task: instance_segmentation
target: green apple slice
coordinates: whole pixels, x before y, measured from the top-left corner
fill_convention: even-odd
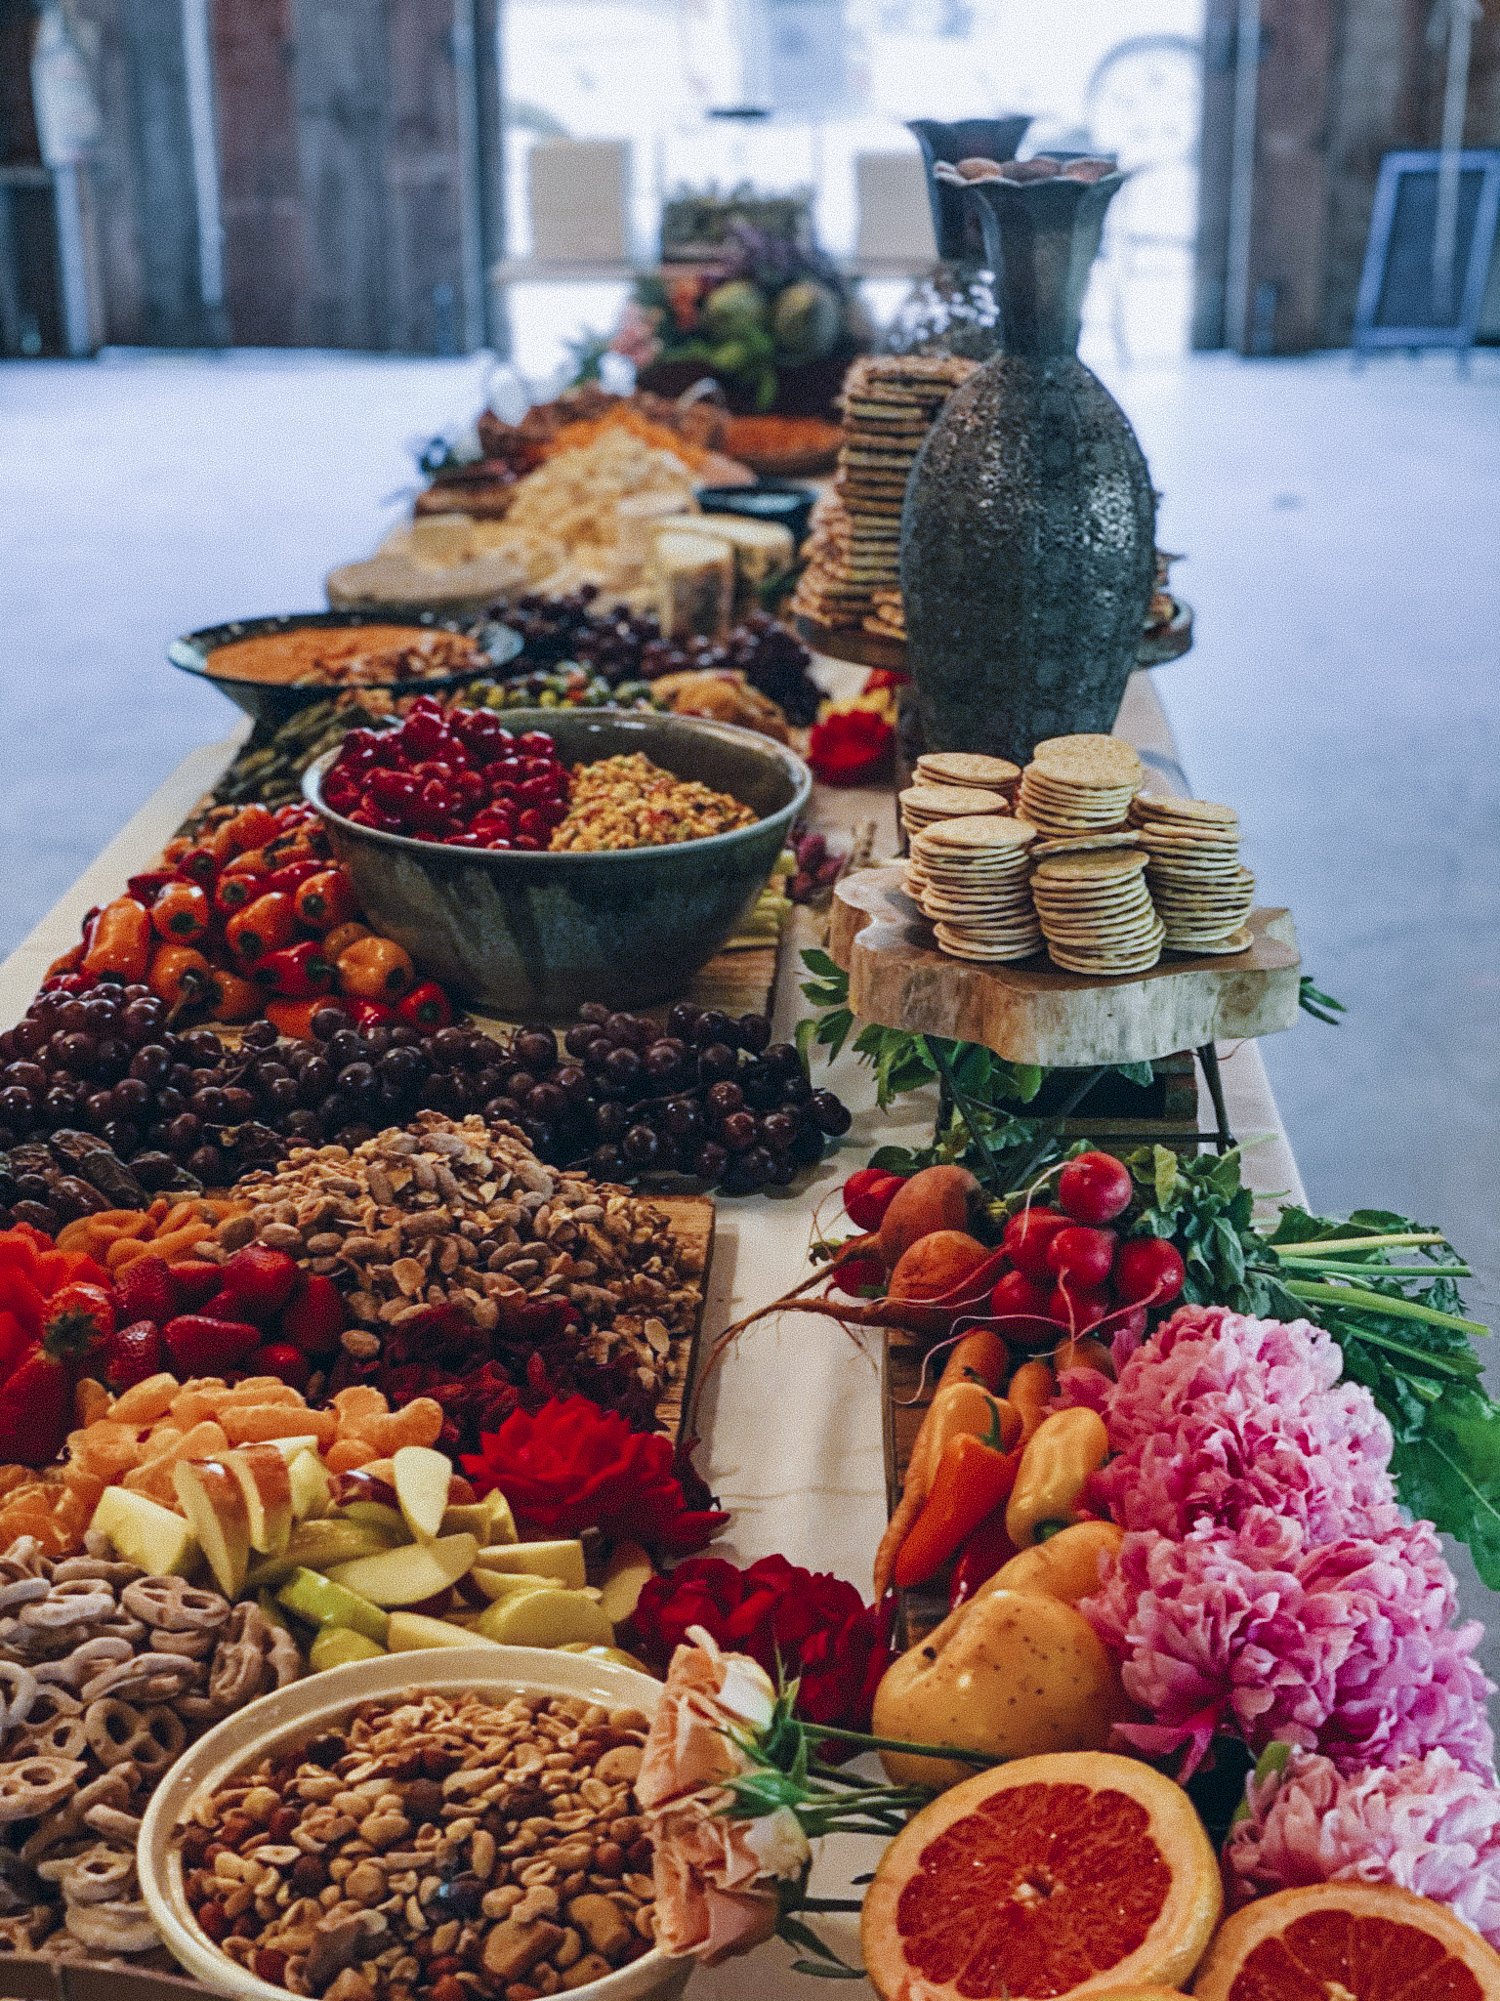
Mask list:
[[[469,1574],[470,1579],[487,1600],[495,1601],[505,1597],[543,1589],[567,1589],[565,1579],[539,1576],[527,1573],[501,1573],[477,1564]]]
[[[381,1657],[388,1650],[364,1634],[347,1627],[330,1625],[320,1629],[311,1642],[308,1654],[309,1665],[316,1673],[354,1661]]]
[[[392,1480],[401,1512],[413,1536],[422,1541],[431,1541],[437,1537],[444,1523],[453,1469],[446,1455],[430,1447],[410,1445],[400,1447],[394,1455]]]
[[[419,1603],[452,1586],[472,1568],[479,1548],[473,1535],[458,1534],[439,1538],[430,1543],[412,1543],[334,1567],[329,1575],[378,1605],[395,1608]]]
[[[346,1520],[380,1528],[388,1532],[387,1540],[405,1541],[410,1539],[411,1533],[405,1518],[399,1509],[384,1502],[365,1499],[357,1499],[339,1504],[337,1512],[340,1517]]]
[[[115,1486],[104,1489],[90,1523],[90,1529],[108,1535],[119,1556],[151,1575],[187,1575],[198,1556],[198,1544],[190,1523],[180,1514],[135,1491]]]
[[[381,1608],[354,1590],[325,1575],[307,1568],[299,1568],[293,1572],[277,1593],[278,1602],[286,1609],[313,1625],[343,1627],[383,1646],[388,1628],[387,1615]]]
[[[303,1450],[289,1460],[293,1515],[296,1521],[301,1522],[327,1514],[331,1505],[331,1481],[314,1446],[312,1450]]]
[[[226,1453],[223,1461],[239,1483],[246,1508],[251,1549],[259,1553],[279,1556],[287,1547],[293,1524],[292,1486],[288,1462],[273,1445],[261,1443],[243,1446]]]
[[[610,1645],[614,1640],[613,1628],[599,1605],[578,1591],[546,1589],[509,1596],[495,1601],[482,1613],[476,1629],[486,1637],[511,1645],[556,1647],[570,1641]]]
[[[632,1617],[643,1590],[655,1573],[649,1556],[640,1544],[624,1541],[613,1550],[607,1562],[602,1580],[601,1605],[615,1626]]]
[[[387,1645],[390,1652],[496,1643],[488,1641],[483,1634],[447,1620],[413,1612],[397,1610],[390,1614]]]
[[[576,1539],[557,1540],[487,1546],[480,1551],[478,1561],[486,1568],[499,1572],[523,1573],[558,1578],[569,1588],[582,1588],[587,1580],[582,1542]]]
[[[227,1598],[236,1599],[244,1588],[249,1565],[250,1543],[248,1514],[240,1484],[228,1467],[217,1461],[179,1461],[173,1469],[174,1488],[215,1579]]]

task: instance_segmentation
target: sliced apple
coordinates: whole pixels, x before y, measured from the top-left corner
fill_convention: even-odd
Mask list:
[[[354,1661],[381,1657],[388,1650],[365,1635],[347,1627],[330,1625],[320,1629],[313,1639],[308,1651],[309,1664],[314,1671],[319,1672]]]
[[[246,1507],[251,1548],[262,1554],[279,1555],[286,1549],[293,1525],[292,1486],[288,1462],[272,1444],[258,1443],[237,1448],[226,1454],[223,1462],[238,1481]]]
[[[244,1588],[249,1565],[250,1547],[248,1512],[239,1481],[228,1467],[217,1461],[179,1461],[173,1470],[174,1488],[215,1579],[227,1598],[236,1599]]]
[[[642,1660],[620,1647],[584,1642],[566,1642],[554,1650],[608,1661],[616,1665],[627,1667],[649,1675],[654,1679],[660,1679]]]
[[[387,1642],[388,1650],[392,1652],[490,1643],[484,1635],[459,1624],[417,1613],[398,1610],[390,1613]]]
[[[452,1470],[450,1462],[444,1454],[430,1447],[408,1445],[399,1448],[393,1458],[393,1482],[400,1510],[414,1537],[423,1541],[432,1541],[440,1533],[447,1510]]]
[[[290,1459],[289,1464],[293,1514],[296,1521],[301,1522],[326,1515],[331,1507],[332,1491],[330,1478],[315,1448],[302,1451]]]
[[[599,1605],[579,1591],[548,1589],[541,1591],[511,1595],[493,1602],[481,1615],[476,1629],[486,1637],[506,1644],[555,1647],[571,1641],[607,1645],[613,1644],[613,1628]]]
[[[607,1562],[602,1580],[601,1603],[606,1614],[616,1626],[632,1617],[643,1590],[655,1573],[649,1556],[640,1544],[624,1541],[613,1550]]]
[[[473,1535],[457,1534],[426,1543],[413,1543],[336,1566],[329,1575],[382,1607],[401,1607],[419,1603],[452,1586],[473,1567],[479,1546]]]
[[[285,1614],[268,1588],[261,1587],[256,1590],[256,1598],[260,1611],[270,1625],[289,1632],[291,1628]],[[247,1589],[252,1588],[247,1578]]]
[[[315,1434],[300,1434],[291,1437],[281,1438],[271,1441],[276,1450],[280,1452],[289,1464],[305,1452],[318,1453],[319,1441]]]
[[[483,1567],[499,1572],[522,1573],[559,1578],[570,1588],[582,1588],[587,1580],[582,1542],[575,1538],[504,1545],[490,1545],[480,1551],[478,1561]]]
[[[338,1516],[349,1521],[376,1527],[387,1531],[387,1540],[409,1540],[411,1532],[404,1516],[398,1507],[378,1500],[356,1499],[338,1504]]]
[[[103,1490],[89,1527],[108,1536],[120,1557],[152,1575],[187,1575],[198,1557],[198,1544],[190,1523],[180,1514],[135,1491],[116,1486]]]
[[[562,1578],[542,1577],[527,1573],[502,1573],[476,1564],[469,1574],[469,1579],[487,1600],[494,1601],[506,1597],[542,1589],[564,1589],[568,1587]]]
[[[300,1567],[292,1573],[277,1594],[278,1602],[301,1619],[319,1627],[343,1627],[381,1645],[385,1642],[388,1625],[387,1616],[383,1610],[358,1592],[318,1572]]]

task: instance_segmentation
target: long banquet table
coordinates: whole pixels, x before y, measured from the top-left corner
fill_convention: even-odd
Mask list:
[[[871,1558],[886,1520],[877,1337],[854,1338],[824,1319],[789,1313],[751,1329],[711,1380],[701,1402],[700,1468],[733,1518],[716,1551],[743,1563],[779,1551],[794,1562],[847,1577],[868,1593]],[[855,1113],[852,1131],[810,1179],[787,1193],[720,1201],[704,1329],[705,1349],[717,1331],[802,1278],[817,1216],[837,1220],[836,1191],[844,1176],[879,1144],[917,1143],[930,1132],[934,1106],[925,1092],[882,1114],[875,1106],[871,1073],[846,1051],[828,1078]],[[146,867],[233,757],[247,732],[243,728],[187,757],[0,968],[0,1025],[21,1016],[51,961],[74,943],[84,911],[119,893],[127,876]],[[1246,1150],[1246,1177],[1260,1196],[1302,1199],[1297,1169],[1256,1044],[1222,1047],[1221,1067],[1232,1128]],[[691,1991],[703,2001],[785,2001],[811,1991],[777,1943],[754,1956],[696,1976]],[[1133,676],[1117,727],[1142,753],[1160,789],[1187,790],[1168,723],[1146,672]],[[811,820],[833,834],[875,821],[877,858],[895,850],[895,812],[889,791],[817,788]],[[788,1033],[802,1010],[800,951],[822,938],[818,916],[799,908],[783,942],[776,997],[777,1033]],[[815,1880],[820,1894],[846,1894],[850,1876],[874,1865],[872,1844],[845,1840],[831,1845]],[[821,1919],[826,1934],[858,1961],[852,1919]],[[822,662],[819,676],[836,692],[858,684],[858,671]]]

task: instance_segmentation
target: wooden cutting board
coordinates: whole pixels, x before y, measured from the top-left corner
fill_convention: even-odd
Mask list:
[[[706,1193],[675,1195],[647,1195],[647,1199],[667,1214],[677,1244],[701,1263],[699,1308],[691,1334],[673,1340],[668,1363],[668,1372],[656,1404],[659,1427],[680,1444],[684,1442],[681,1433],[688,1388],[698,1365],[704,1307],[708,1296],[709,1274],[715,1231],[715,1203]]]
[[[891,864],[846,876],[834,890],[829,939],[830,956],[849,974],[849,1005],[861,1021],[983,1045],[1008,1061],[1052,1068],[1086,1068],[1151,1060],[1220,1040],[1262,1036],[1294,1026],[1298,1016],[1301,965],[1291,913],[1283,909],[1256,909],[1248,920],[1251,942],[1247,950],[1228,957],[1167,956],[1146,973],[1125,978],[1093,979],[1059,970],[1041,955],[1018,964],[987,966],[950,957],[937,948],[929,925],[902,887],[903,867]]]

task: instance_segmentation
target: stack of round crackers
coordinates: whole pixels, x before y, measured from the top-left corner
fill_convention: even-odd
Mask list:
[[[1036,862],[1030,887],[1049,958],[1063,970],[1096,977],[1124,977],[1149,970],[1159,959],[1166,933],[1145,882],[1146,854],[1138,848],[1120,845],[1049,854]]]
[[[1009,813],[1009,803],[1002,794],[976,787],[917,782],[897,795],[902,827],[909,839],[940,820],[960,817]]]
[[[899,555],[900,521],[908,475],[922,443],[951,391],[975,371],[974,362],[946,356],[865,356],[851,365],[843,387],[844,436],[832,489],[815,506],[807,552],[809,558],[791,602],[794,613],[842,629],[863,626],[894,637],[905,632],[899,613]]]
[[[1029,958],[1041,947],[1042,935],[1031,897],[1029,851],[1036,830],[1023,820],[1008,816],[977,814],[939,821],[914,836],[907,874],[908,888],[933,926],[938,947],[951,956],[973,961],[997,963]]]
[[[1012,800],[1021,775],[1020,767],[1005,759],[984,754],[956,752],[927,752],[919,755],[913,770],[915,784],[960,788],[978,788],[988,793],[999,793],[1008,801]]]
[[[1097,833],[1124,827],[1131,802],[1141,787],[1145,772],[1133,747],[1113,736],[1085,733],[1043,740],[1021,776],[1017,798],[1018,810],[1046,836]]]
[[[1233,808],[1205,801],[1143,795],[1134,801],[1129,814],[1147,859],[1146,879],[1154,904],[1164,924],[1166,947],[1178,952],[1227,955],[1247,948],[1252,940],[1245,926],[1253,903],[1255,878],[1239,861],[1239,817]]]

